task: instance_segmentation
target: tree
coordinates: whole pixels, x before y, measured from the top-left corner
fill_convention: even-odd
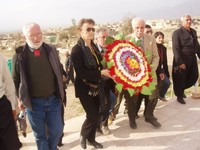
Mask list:
[[[127,13],[129,14],[125,15],[125,17],[123,17],[121,27],[121,31],[119,32],[122,32],[125,36],[131,34],[132,32],[132,21],[135,17],[136,16],[131,13]]]
[[[60,41],[65,40],[67,42],[69,38],[68,33],[66,32],[63,32],[59,33],[59,40],[62,40]]]

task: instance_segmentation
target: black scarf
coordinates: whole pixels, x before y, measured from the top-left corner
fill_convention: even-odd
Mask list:
[[[98,61],[100,62],[101,61],[101,57],[99,55],[97,51],[97,48],[93,42],[92,40],[91,43],[91,44],[95,51],[95,55],[96,55],[98,60],[97,61],[94,55],[93,55],[89,47],[85,45],[85,43],[83,39],[81,37],[78,41],[78,46],[79,44],[82,48],[82,51],[84,56],[85,66],[89,69],[98,69],[100,66],[101,65],[96,62]]]

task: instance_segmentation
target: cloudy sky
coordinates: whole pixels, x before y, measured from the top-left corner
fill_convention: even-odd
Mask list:
[[[81,18],[87,18],[89,17],[94,19],[98,23],[119,21],[129,13],[141,17],[148,19],[155,19],[154,16],[147,15],[152,11],[159,10],[164,7],[172,7],[182,3],[188,0],[0,0],[0,21],[1,19],[0,28],[0,33],[4,32],[9,31],[21,30],[22,26],[28,22],[36,22],[40,24],[44,28],[48,27],[52,27],[67,26],[71,25],[71,19],[73,18],[78,21]]]

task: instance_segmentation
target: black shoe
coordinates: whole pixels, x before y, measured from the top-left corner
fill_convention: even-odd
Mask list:
[[[60,147],[64,145],[63,143],[58,143],[58,145],[56,146]]]
[[[102,149],[103,147],[103,145],[95,141],[92,142],[88,141],[88,144],[94,146],[96,148]]]
[[[27,135],[27,133],[26,132],[22,132],[23,137],[26,137]]]
[[[86,143],[86,137],[85,139],[82,135],[80,138],[80,144],[83,149],[86,149],[87,148]]]
[[[154,115],[153,114],[153,119],[156,120],[158,120]]]
[[[183,98],[177,98],[177,101],[182,104],[186,104],[186,103]]]
[[[157,127],[161,127],[161,125],[157,120],[153,119],[145,119],[145,121],[153,125],[153,126],[159,128]]]
[[[135,121],[130,121],[129,119],[129,122],[130,128],[135,129],[137,129],[137,125]]]

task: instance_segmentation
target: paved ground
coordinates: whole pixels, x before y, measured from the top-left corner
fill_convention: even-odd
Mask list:
[[[186,100],[186,105],[180,104],[173,98],[167,102],[159,102],[156,110],[155,115],[159,120],[162,125],[162,127],[158,129],[149,124],[144,121],[144,117],[142,115],[142,110],[140,113],[140,117],[137,121],[138,128],[134,130],[129,127],[128,119],[126,114],[123,114],[123,106],[120,110],[120,113],[118,114],[116,119],[113,124],[109,126],[112,132],[110,135],[101,135],[97,134],[97,141],[103,144],[105,150],[125,150],[123,149],[130,150],[200,150],[200,99],[194,99],[189,96]],[[79,139],[80,129],[85,117],[84,115],[65,121],[65,133],[63,141],[64,145],[58,149],[60,150],[80,150],[81,148],[79,145]],[[23,143],[23,148],[20,150],[36,150],[36,147],[32,133],[29,133],[27,137],[28,138],[20,137],[20,139]],[[91,150],[95,149],[91,146],[88,146],[87,149]]]

